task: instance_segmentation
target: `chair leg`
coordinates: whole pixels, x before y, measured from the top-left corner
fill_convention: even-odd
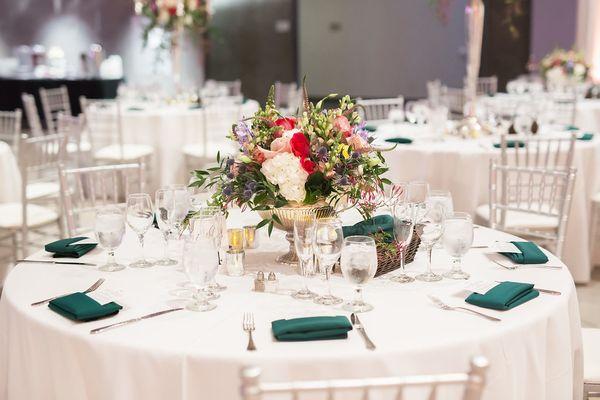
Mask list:
[[[18,246],[17,233],[15,232],[13,232],[11,236],[13,246],[13,255],[14,261],[18,260]]]

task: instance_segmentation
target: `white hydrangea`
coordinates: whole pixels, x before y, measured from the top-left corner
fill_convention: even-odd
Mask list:
[[[547,71],[546,76],[547,80],[552,83],[557,84],[564,84],[567,78],[562,68],[558,66],[556,66]]]
[[[574,67],[573,72],[576,77],[582,77],[585,75],[586,71],[586,67],[580,63],[576,63]]]
[[[282,196],[289,201],[302,202],[306,195],[305,188],[305,184],[309,174],[303,169],[298,158],[290,153],[281,153],[266,161],[262,164],[261,171],[271,184],[278,185]]]

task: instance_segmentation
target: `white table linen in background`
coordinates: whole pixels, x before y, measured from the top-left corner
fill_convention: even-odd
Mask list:
[[[409,124],[381,125],[375,133],[378,140],[396,136],[407,136],[415,139],[414,144],[406,145],[399,144],[394,150],[383,153],[390,170],[388,176],[395,182],[415,180],[425,180],[430,184],[430,188],[449,190],[452,194],[455,211],[470,212],[473,216],[477,207],[488,203],[489,195],[489,163],[492,158],[498,158],[501,151],[492,145],[499,142],[499,138],[483,138],[475,140],[466,140],[455,138],[447,138],[443,141],[434,141],[427,139],[431,136],[426,126],[413,126]],[[573,275],[575,282],[582,283],[589,282],[591,270],[590,241],[590,198],[600,191],[600,130],[591,141],[576,141],[573,165],[577,171],[568,226],[563,254],[563,259]]]
[[[391,282],[384,275],[365,288],[366,300],[375,306],[375,310],[360,316],[377,348],[374,352],[367,351],[359,334],[351,330],[348,340],[276,343],[271,335],[270,322],[276,319],[321,315],[348,315],[339,306],[330,307],[293,299],[285,292],[299,287],[301,281],[290,270],[274,263],[274,258],[288,246],[281,232],[276,232],[270,241],[261,233],[261,248],[247,252],[248,269],[278,270],[282,294],[251,293],[253,275],[236,278],[220,275],[217,280],[228,287],[215,302],[219,306],[213,312],[201,313],[184,310],[95,335],[88,334],[90,329],[178,305],[170,293],[185,277],[174,267],[155,267],[148,269],[127,269],[114,273],[103,273],[90,267],[32,264],[20,264],[8,275],[0,303],[0,397],[8,400],[21,399],[196,399],[218,400],[239,399],[239,371],[243,365],[257,365],[262,368],[264,381],[367,377],[450,372],[467,370],[469,358],[475,355],[487,356],[491,364],[483,400],[580,399],[582,388],[582,355],[579,311],[575,288],[567,268],[556,270],[526,268],[510,271],[489,262],[481,249],[473,249],[467,254],[464,267],[477,279],[532,282],[540,287],[562,291],[562,296],[543,295],[508,312],[480,309],[503,320],[497,323],[463,313],[440,310],[428,301],[426,294],[433,293],[455,304],[465,305],[463,299],[450,296],[465,283],[447,280],[436,283],[418,282],[402,285]],[[82,290],[100,277],[106,278],[104,288],[124,289],[123,310],[115,317],[87,323],[74,323],[44,307],[30,307],[31,302],[57,294]],[[246,352],[247,334],[241,330],[242,314],[247,311],[255,312],[257,352]],[[135,236],[130,231],[118,252],[118,261],[127,262],[138,254]],[[475,231],[476,245],[512,237],[502,233],[480,228]],[[352,287],[340,277],[333,276],[333,292],[347,299],[352,296]],[[449,268],[449,258],[443,250],[434,250],[434,269]],[[158,256],[161,252],[157,232],[153,230],[148,241],[148,254]],[[105,254],[97,249],[80,260],[104,260]],[[423,270],[424,263],[418,259],[407,267],[410,274]],[[321,292],[326,289],[321,279],[313,278],[311,289]],[[234,212],[229,225],[242,224],[239,214]],[[249,214],[244,222],[258,221],[257,215]],[[441,397],[450,400],[458,397],[448,394]],[[550,255],[552,265],[561,263]]]
[[[21,179],[18,165],[15,157],[9,145],[5,142],[0,141],[0,203],[16,202],[20,202],[21,184]]]
[[[575,125],[585,131],[600,132],[600,99],[585,99],[577,102],[576,111]]]

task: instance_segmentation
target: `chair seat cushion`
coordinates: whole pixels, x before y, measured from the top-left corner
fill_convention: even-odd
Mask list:
[[[89,152],[91,149],[91,143],[86,141],[82,141],[79,145],[79,151],[84,152]],[[77,152],[78,148],[77,144],[75,143],[69,142],[71,143],[67,143],[66,149],[68,153],[72,153]]]
[[[600,384],[600,329],[584,328],[582,331],[583,342],[584,360],[584,383],[596,383]]]
[[[182,151],[184,155],[192,157],[201,158],[208,157],[206,158],[214,159],[220,150],[221,156],[235,152],[235,147],[231,143],[219,142],[213,142],[209,141],[206,146],[207,148],[206,153],[204,150],[204,145],[200,143],[193,143],[182,146]]]
[[[19,228],[23,225],[22,216],[22,203],[2,203],[0,206],[0,228],[9,229],[14,229]],[[53,210],[49,208],[32,204],[27,204],[27,227],[35,227],[44,225],[56,221],[58,218],[58,214]]]
[[[542,230],[550,230],[558,228],[558,220],[557,218],[518,211],[508,211],[506,214],[506,228],[524,228]],[[476,210],[476,216],[484,222],[489,222],[489,205],[486,204],[478,207]]]
[[[115,144],[102,148],[95,153],[95,158],[101,160],[135,160],[152,155],[154,151],[152,146],[140,144],[124,144],[121,150],[121,146]]]
[[[58,195],[60,188],[59,184],[54,182],[36,182],[27,185],[26,194],[28,199],[37,199],[54,195]]]

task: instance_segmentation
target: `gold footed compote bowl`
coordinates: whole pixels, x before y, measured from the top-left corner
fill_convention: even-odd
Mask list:
[[[257,211],[261,218],[266,219],[270,219],[274,213],[280,219],[281,224],[274,222],[275,228],[286,232],[286,238],[289,243],[289,249],[287,253],[280,256],[276,259],[277,262],[288,265],[297,265],[298,261],[297,255],[295,251],[293,230],[294,228],[294,220],[310,214],[315,214],[317,219],[331,217],[337,214],[334,208],[325,203],[320,203],[312,205],[291,205],[270,210]]]

